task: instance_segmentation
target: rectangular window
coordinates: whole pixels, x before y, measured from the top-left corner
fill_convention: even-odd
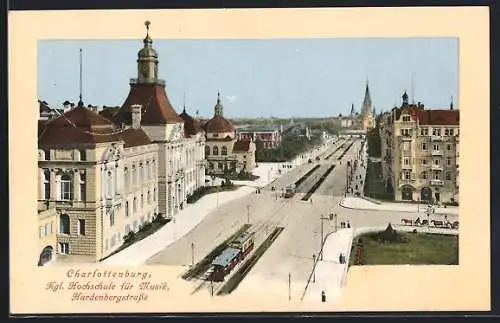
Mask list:
[[[409,180],[411,177],[411,173],[409,172],[405,172],[404,175],[406,180]]]
[[[450,135],[449,134],[449,130],[450,129],[446,128],[444,134],[446,136]]]
[[[44,199],[49,200],[50,198],[50,171],[48,170],[44,170]]]
[[[451,173],[450,172],[446,172],[446,180],[451,180]]]
[[[451,158],[449,157],[447,157],[447,165],[450,166],[451,164]]]
[[[440,180],[440,176],[439,172],[435,172],[434,175],[434,180]]]
[[[134,220],[133,225],[133,230],[136,231],[137,230],[137,226],[138,226],[137,220]]]
[[[410,162],[409,158],[404,158],[404,165],[409,165],[410,163]]]
[[[422,150],[425,151],[427,150],[427,144],[426,143],[422,143]]]
[[[422,159],[422,163],[423,165],[427,165],[427,159],[423,158],[425,159]]]
[[[439,151],[439,145],[438,144],[434,144],[433,146],[433,150],[435,151]]]
[[[114,225],[115,221],[115,215],[114,210],[111,210],[110,212],[109,219],[110,223],[110,227],[112,227]]]
[[[80,173],[80,197],[81,201],[86,201],[86,174],[84,173]]]
[[[63,175],[61,178],[61,199],[64,200],[71,200],[72,198],[72,182],[71,178],[67,175]]]
[[[447,144],[447,150],[450,151],[452,146],[450,145],[452,144]]]
[[[454,129],[449,129],[449,135],[452,136],[454,135]]]
[[[69,243],[61,242],[59,244],[60,253],[63,254],[69,254]]]
[[[113,235],[111,238],[111,243],[110,247],[113,248],[116,244],[116,235]]]
[[[440,165],[440,160],[439,159],[435,159],[434,162],[435,165]]]
[[[39,226],[39,238],[43,238],[45,235],[45,227],[43,226]]]
[[[427,179],[427,173],[425,172],[422,173],[422,178],[425,179]]]
[[[105,250],[108,250],[109,248],[109,239],[105,239]]]
[[[422,128],[421,131],[421,136],[428,136],[428,128]]]
[[[85,220],[83,219],[79,219],[78,222],[78,233],[81,235],[85,235]]]

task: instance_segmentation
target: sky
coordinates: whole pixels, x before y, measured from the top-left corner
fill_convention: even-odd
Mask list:
[[[367,79],[369,84],[372,103],[377,112],[389,110],[400,103],[403,92],[407,91],[411,101],[422,102],[430,109],[448,109],[452,96],[455,108],[459,108],[458,83],[458,38],[310,38],[304,39],[204,40],[155,40],[153,34],[153,46],[159,54],[159,77],[165,80],[167,94],[176,112],[181,113],[185,102],[187,112],[194,116],[197,109],[200,116],[211,117],[220,90],[225,116],[230,118],[255,117],[325,117],[349,114],[352,103],[359,112],[363,100]],[[121,106],[129,91],[129,79],[137,77],[137,53],[143,46],[142,39],[132,40],[43,40],[38,43],[38,98],[53,107],[61,107],[64,101],[78,102],[79,90],[79,50],[82,49],[82,93],[84,103],[100,106]]]

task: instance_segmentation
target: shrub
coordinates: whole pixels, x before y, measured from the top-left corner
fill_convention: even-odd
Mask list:
[[[400,234],[395,230],[394,229],[390,223],[389,223],[387,227],[384,231],[373,234],[372,237],[376,240],[383,243],[404,243],[408,242],[408,239],[404,236]]]
[[[135,232],[131,231],[128,233],[123,237],[124,243],[130,243],[134,242],[134,241],[136,237],[136,236]]]

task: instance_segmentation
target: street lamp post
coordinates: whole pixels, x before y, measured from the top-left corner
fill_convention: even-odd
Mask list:
[[[313,254],[313,284],[315,281],[315,268],[316,256],[317,255]]]
[[[338,229],[338,224],[337,226],[338,222],[338,218],[337,214],[334,214],[335,222],[335,231],[339,230]]]
[[[289,300],[291,300],[291,275],[289,272],[288,277],[288,292]]]
[[[321,237],[320,254],[320,260],[323,260],[323,250],[324,237],[324,233],[323,220],[328,220],[331,218],[320,216],[321,228]]]

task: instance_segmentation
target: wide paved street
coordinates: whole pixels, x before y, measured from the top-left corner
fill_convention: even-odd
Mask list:
[[[289,273],[293,278],[295,298],[301,294],[310,276],[313,264],[313,255],[318,255],[321,247],[321,217],[327,217],[329,213],[337,214],[337,221],[323,220],[323,231],[324,235],[334,230],[336,224],[340,228],[340,222],[348,220],[353,227],[385,225],[389,223],[399,224],[402,218],[420,217],[424,213],[410,212],[347,209],[339,205],[344,194],[346,182],[347,160],[355,160],[363,141],[357,139],[341,160],[337,159],[349,145],[349,141],[341,140],[325,149],[320,160],[307,163],[292,170],[268,185],[258,194],[254,193],[224,204],[210,214],[194,229],[189,233],[148,259],[147,264],[182,265],[188,267],[192,261],[192,253],[191,244],[194,243],[194,257],[195,263],[231,235],[244,224],[248,222],[258,229],[256,243],[258,244],[276,225],[286,228],[257,263],[233,293],[254,290],[255,286],[271,280],[287,281]],[[318,163],[321,165],[310,177],[318,179],[331,164],[337,165],[308,201],[301,200],[307,190],[314,184],[314,180],[305,181],[300,185],[306,187],[290,199],[283,199],[277,194],[282,188],[295,182]],[[344,142],[345,146],[328,159],[324,159]],[[272,186],[278,187],[276,193],[271,190]]]

